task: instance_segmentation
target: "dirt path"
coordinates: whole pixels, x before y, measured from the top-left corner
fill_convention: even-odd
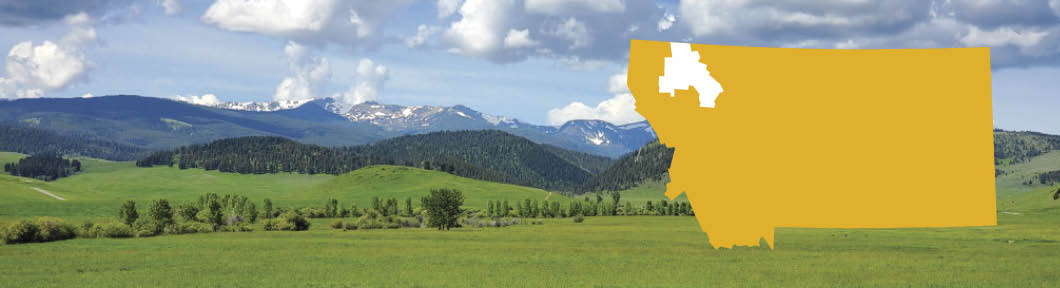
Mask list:
[[[549,200],[549,199],[552,194],[552,192],[548,192],[548,193],[545,198],[544,200],[546,201]]]
[[[30,188],[48,196],[52,197],[58,200],[65,201],[66,199],[59,196],[50,192],[49,191],[34,187],[30,187]]]

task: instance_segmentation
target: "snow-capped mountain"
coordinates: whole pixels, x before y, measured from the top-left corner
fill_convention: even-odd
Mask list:
[[[559,127],[536,125],[519,121],[513,118],[482,113],[462,105],[448,107],[432,106],[406,106],[366,102],[352,107],[343,115],[352,122],[370,123],[388,131],[404,134],[426,133],[447,130],[466,130],[497,129],[527,138],[536,142],[550,144],[564,148],[585,152],[615,157],[634,150],[657,137],[646,121],[622,125],[616,125],[600,120],[572,120]]]
[[[215,105],[211,107],[234,110],[262,112],[269,112],[283,110],[294,109],[315,99],[306,99],[304,100],[284,100],[268,102],[259,102],[255,101],[241,102],[226,102]]]
[[[308,103],[316,104],[326,111],[336,114],[354,123],[369,124],[380,128],[388,134],[395,136],[443,131],[497,129],[527,138],[535,142],[549,144],[567,149],[607,156],[616,157],[635,150],[656,137],[655,132],[646,121],[622,125],[616,125],[600,120],[572,120],[558,127],[538,125],[522,122],[513,118],[482,113],[462,105],[446,107],[440,106],[405,106],[372,102],[366,102],[351,106],[347,109],[331,98],[294,101],[225,103],[212,107],[234,110],[269,112],[292,110]]]

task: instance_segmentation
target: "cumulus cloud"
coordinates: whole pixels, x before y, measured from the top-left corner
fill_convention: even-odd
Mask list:
[[[422,46],[427,43],[427,42],[431,36],[439,32],[442,28],[435,26],[424,25],[422,24],[417,27],[417,32],[413,35],[405,38],[404,42],[407,48],[414,48]]]
[[[342,103],[348,106],[378,99],[378,95],[389,75],[388,69],[383,65],[374,63],[371,59],[361,59],[357,67],[354,83],[346,92],[338,93],[332,96]]]
[[[170,16],[179,14],[182,10],[182,6],[180,0],[155,0],[155,4],[163,8],[166,15],[170,15]]]
[[[63,19],[67,16],[73,14],[84,13],[90,16],[97,17],[102,16],[107,13],[110,9],[127,5],[132,1],[130,0],[86,0],[76,1],[54,0],[37,0],[33,1],[13,0],[0,0],[0,25],[5,26],[23,26],[38,25]]]
[[[443,19],[448,17],[454,14],[460,7],[462,0],[437,0],[437,14],[439,19]]]
[[[577,101],[571,103],[561,108],[555,108],[548,111],[548,122],[553,125],[560,125],[570,120],[587,119],[594,119],[607,121],[616,124],[625,124],[644,120],[644,118],[635,111],[635,100],[630,93],[626,84],[627,73],[624,71],[621,73],[610,76],[608,80],[608,91],[614,94],[612,98],[602,101],[594,106],[590,106],[584,103]]]
[[[320,96],[324,85],[331,76],[330,66],[326,58],[313,56],[308,48],[290,40],[285,46],[284,51],[289,63],[289,68],[292,75],[285,77],[277,87],[273,98],[278,101],[289,100],[302,100],[315,98]]]
[[[217,105],[222,104],[221,100],[213,94],[208,93],[200,96],[194,95],[175,95],[171,97],[171,99],[198,105],[209,106],[213,106]],[[86,94],[90,96],[91,98],[91,94]]]
[[[688,41],[716,44],[777,47],[878,49],[887,48],[936,48],[978,46],[990,46],[994,68],[1030,65],[1055,65],[1060,63],[1060,0],[1033,0],[931,1],[909,0],[867,1],[833,0],[825,1],[689,0],[682,0],[679,5],[675,28],[686,30],[694,37]]]
[[[664,31],[670,29],[676,21],[676,17],[674,14],[670,13],[665,13],[663,17],[659,19],[658,23],[657,24],[657,30],[660,31]]]
[[[589,106],[581,102],[573,102],[564,107],[552,109],[548,111],[548,120],[551,125],[560,125],[570,120],[589,119],[593,119],[602,120],[616,124],[625,124],[645,120],[639,114],[635,112],[635,101],[631,94],[625,93],[616,95],[612,98],[603,101],[594,106]]]
[[[230,31],[258,33],[306,43],[315,43],[320,44],[333,43],[350,46],[379,45],[382,39],[379,28],[395,10],[408,6],[412,0],[378,1],[348,1],[330,0],[312,1],[290,0],[216,0],[201,17],[202,22]]]
[[[531,38],[530,38],[528,29],[517,30],[515,29],[510,29],[507,35],[504,40],[504,46],[511,48],[519,48],[530,47],[538,45],[539,43]]]
[[[0,77],[0,98],[34,98],[43,96],[46,92],[62,90],[79,81],[86,79],[91,64],[84,55],[83,50],[86,46],[96,43],[97,38],[96,31],[91,25],[91,19],[85,12],[66,16],[65,21],[71,30],[57,42],[46,40],[38,44],[31,41],[25,41],[18,43],[11,48],[6,58],[6,77]]]
[[[524,4],[526,11],[530,13],[534,13],[552,15],[560,15],[573,10],[589,11],[597,13],[613,13],[622,12],[626,9],[622,1],[618,0],[526,0]]]
[[[499,63],[517,62],[532,57],[549,58],[578,67],[592,67],[601,61],[617,62],[624,58],[629,39],[673,39],[682,32],[665,31],[661,33],[650,29],[637,29],[641,27],[656,27],[666,11],[653,1],[633,1],[529,0],[525,1],[507,0],[467,0],[462,3],[443,33],[443,48],[454,53],[482,58]]]

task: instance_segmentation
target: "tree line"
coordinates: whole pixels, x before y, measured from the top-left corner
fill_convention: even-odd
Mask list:
[[[42,129],[22,126],[14,123],[0,123],[0,151],[7,151],[28,154],[53,153],[64,155],[74,155],[118,161],[134,160],[145,156],[149,152],[141,148],[86,136],[66,136]]]
[[[60,178],[69,176],[81,171],[81,162],[78,160],[73,160],[65,159],[55,153],[44,153],[42,154],[32,155],[22,158],[16,163],[4,163],[4,172],[14,176],[18,176],[38,179],[46,181],[52,181]]]
[[[667,147],[656,140],[647,144],[635,151],[627,154],[620,158],[616,163],[606,170],[590,179],[576,189],[575,193],[580,193],[604,191],[619,191],[632,188],[641,183],[650,180],[662,180],[667,174],[673,158],[674,149]]]
[[[205,144],[190,145],[167,151],[155,152],[137,161],[137,166],[148,167],[157,165],[176,166],[181,169],[196,168],[246,174],[293,172],[311,174],[339,174],[376,164],[402,165],[443,172],[467,178],[569,192],[593,175],[578,165],[596,167],[610,161],[598,159],[604,157],[569,153],[559,156],[550,148],[501,131],[484,130],[478,131],[439,132],[393,138],[373,144],[338,148],[332,148],[300,143],[282,137],[252,136],[220,140]],[[570,161],[580,162],[577,166]]]

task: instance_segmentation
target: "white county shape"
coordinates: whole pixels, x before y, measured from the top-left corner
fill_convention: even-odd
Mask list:
[[[672,56],[664,59],[664,74],[659,77],[659,93],[669,93],[672,98],[675,94],[675,90],[688,90],[694,86],[699,94],[700,107],[713,108],[717,97],[723,90],[721,84],[711,77],[706,64],[699,62],[700,56],[698,52],[692,50],[690,44],[670,42]]]

